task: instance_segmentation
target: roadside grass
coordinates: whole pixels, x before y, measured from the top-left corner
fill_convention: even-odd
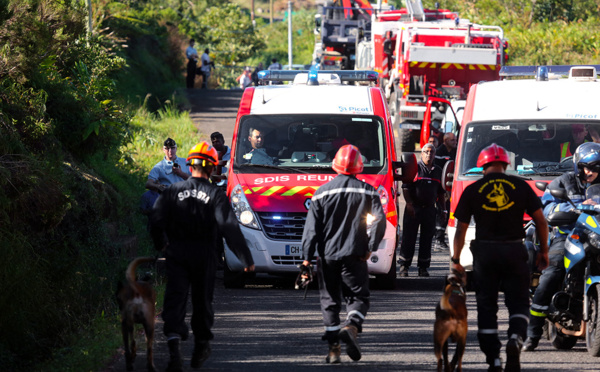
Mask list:
[[[109,178],[116,191],[127,195],[122,200],[132,204],[131,210],[136,211],[141,195],[144,191],[144,184],[151,169],[163,156],[162,148],[164,140],[169,136],[177,141],[179,150],[178,156],[187,157],[187,152],[197,141],[199,134],[186,111],[179,111],[175,102],[166,101],[160,110],[154,113],[150,112],[145,104],[138,109],[132,119],[131,142],[122,148],[123,157],[119,161],[118,172],[109,175],[110,167],[102,167],[102,161],[98,160],[95,169],[101,176]],[[100,312],[88,325],[83,325],[77,334],[73,335],[68,347],[61,348],[54,352],[51,359],[33,367],[31,371],[57,372],[103,371],[116,362],[123,352],[119,310],[113,296],[112,304]],[[133,215],[133,231],[118,231],[122,234],[135,234],[138,239],[138,256],[157,255],[146,228],[146,217],[139,213]],[[162,271],[152,268],[153,284],[157,292],[157,316],[161,311],[164,297],[165,281]],[[140,326],[136,325],[138,349],[143,351],[145,341]],[[122,257],[120,261],[120,272],[119,279],[124,280],[124,273],[131,257]],[[148,268],[139,268],[139,273]],[[122,366],[115,366],[119,371]],[[116,291],[116,280],[113,286]]]

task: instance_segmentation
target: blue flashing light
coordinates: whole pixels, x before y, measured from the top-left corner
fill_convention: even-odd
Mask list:
[[[316,69],[311,68],[308,73],[308,76],[307,85],[319,85],[318,78],[318,70]]]
[[[281,216],[275,215],[272,217],[274,220],[281,220],[282,218]]]

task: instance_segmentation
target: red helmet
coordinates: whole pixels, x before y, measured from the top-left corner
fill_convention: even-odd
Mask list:
[[[356,146],[350,145],[344,145],[337,152],[332,164],[332,168],[338,173],[345,174],[347,175],[360,173],[363,169],[363,163],[360,151]]]
[[[186,160],[186,165],[200,165],[205,166],[202,161],[207,161],[215,165],[218,163],[218,154],[215,148],[211,145],[204,141],[197,144],[189,151],[188,156]]]
[[[502,147],[497,145],[496,143],[492,143],[491,145],[483,149],[480,153],[477,160],[477,167],[483,167],[488,164],[494,162],[501,162],[510,165],[510,159],[507,150]]]

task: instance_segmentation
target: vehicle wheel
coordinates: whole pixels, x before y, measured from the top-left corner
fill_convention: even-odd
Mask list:
[[[238,272],[230,270],[226,261],[224,263],[223,273],[224,287],[230,289],[237,289],[244,288],[246,279],[245,273],[242,271]]]
[[[554,325],[550,324],[549,323],[548,328],[549,339],[554,347],[559,350],[569,350],[573,348],[577,342],[577,338],[573,337],[565,336],[559,333]]]
[[[591,356],[597,357],[600,356],[600,329],[597,328],[600,323],[599,299],[600,297],[600,286],[596,285],[588,299],[589,303],[589,321],[586,322],[586,347]]]
[[[390,269],[387,274],[376,275],[375,278],[377,288],[382,289],[394,289],[396,281],[396,270],[397,266],[396,261],[397,257],[396,256],[396,252],[395,250],[392,259],[392,263]]]
[[[414,152],[415,150],[415,144],[416,142],[414,133],[418,133],[417,132],[416,130],[406,129],[399,129],[400,145],[401,147],[400,152]]]

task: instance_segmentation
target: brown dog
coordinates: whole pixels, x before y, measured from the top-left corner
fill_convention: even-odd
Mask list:
[[[122,317],[122,331],[125,349],[126,365],[126,369],[129,371],[133,370],[136,353],[136,347],[135,338],[133,332],[135,323],[142,324],[145,332],[147,344],[147,367],[148,371],[156,371],[153,359],[153,347],[155,316],[155,309],[156,293],[148,281],[136,281],[136,270],[139,264],[147,262],[153,262],[156,260],[151,257],[139,257],[132,261],[129,265],[126,272],[126,282],[124,285],[120,284],[117,293],[117,299]]]
[[[448,275],[445,287],[444,292],[436,308],[436,319],[434,327],[434,349],[436,358],[438,363],[437,371],[442,372],[442,363],[445,371],[462,371],[462,359],[465,349],[468,326],[467,321],[466,292],[465,294],[466,280],[466,275],[464,271],[460,272],[454,268],[451,274]],[[448,362],[448,338],[457,343],[455,353],[451,363]]]

